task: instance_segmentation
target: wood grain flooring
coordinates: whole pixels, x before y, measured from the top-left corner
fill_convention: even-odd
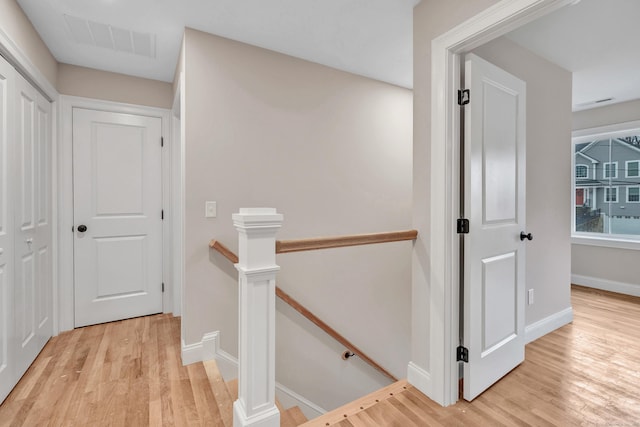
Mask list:
[[[611,426],[640,426],[640,298],[626,296],[574,286],[572,290],[572,303],[574,310],[574,322],[559,329],[526,346],[526,361],[470,403],[463,401],[446,408],[440,407],[410,385],[399,382],[383,396],[379,392],[303,424],[308,427],[337,425],[342,427],[381,426]],[[372,397],[379,402],[369,406]]]
[[[640,426],[640,298],[623,296],[574,286],[572,293],[575,322],[527,345],[525,362],[471,403],[462,401],[444,409],[428,399],[413,387],[402,381],[305,424],[311,426],[505,426]],[[169,315],[158,315],[78,329],[52,339],[14,390],[0,407],[0,426],[223,426],[222,413],[228,410],[230,403],[222,384],[206,374],[216,370],[215,366],[198,363],[183,368],[180,359],[180,320]],[[305,420],[293,412],[287,417],[299,424]]]

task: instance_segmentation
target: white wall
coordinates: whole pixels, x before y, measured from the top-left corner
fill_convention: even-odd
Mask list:
[[[475,53],[526,82],[527,86],[527,114],[526,118],[527,138],[526,215],[528,232],[534,234],[534,239],[526,244],[526,287],[535,291],[535,304],[526,306],[526,326],[531,325],[570,308],[571,258],[570,232],[571,228],[571,151],[565,148],[571,137],[571,119],[572,80],[571,73],[539,57],[506,38],[501,37],[475,50]]]
[[[414,119],[413,142],[413,227],[420,231],[412,256],[412,338],[411,361],[430,374],[431,364],[429,351],[430,327],[428,307],[429,296],[431,292],[429,279],[430,275],[430,255],[429,241],[431,214],[430,215],[431,181],[430,173],[431,155],[431,45],[432,40],[496,3],[499,0],[422,0],[414,9],[414,104],[413,113]],[[445,199],[440,203],[448,203]]]
[[[182,117],[185,128],[186,164],[186,281],[184,289],[184,340],[187,345],[200,341],[204,333],[219,330],[223,351],[237,355],[237,272],[227,260],[207,248],[210,238],[215,238],[237,251],[237,234],[230,217],[241,207],[273,206],[285,216],[279,239],[411,229],[411,157],[412,91],[189,29],[185,32],[184,69],[186,80],[185,107]],[[405,377],[410,345],[410,276],[411,242],[280,255],[278,285],[399,377]],[[387,383],[384,377],[373,373],[358,360],[341,361],[342,348],[296,313],[279,303],[277,318],[277,380],[327,410]],[[218,215],[216,219],[204,219],[204,201],[217,201]]]
[[[577,244],[573,244],[571,268],[574,283],[589,286],[636,295],[640,295],[640,265],[637,250],[590,246]],[[573,113],[573,130],[585,129],[602,126],[640,120],[640,100],[636,100]]]

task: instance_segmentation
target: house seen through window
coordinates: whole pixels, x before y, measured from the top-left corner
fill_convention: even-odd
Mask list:
[[[574,170],[573,187],[575,196],[573,201],[575,214],[574,225],[575,235],[591,235],[629,238],[640,241],[640,129],[622,131],[600,134],[592,137],[584,136],[574,139]]]

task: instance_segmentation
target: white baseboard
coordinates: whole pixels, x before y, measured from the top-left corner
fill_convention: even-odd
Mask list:
[[[525,327],[525,343],[527,344],[561,327],[573,321],[573,311],[571,306],[559,312],[553,314],[532,324]]]
[[[572,274],[571,279],[572,283],[578,285],[614,292],[634,296],[640,296],[640,284],[634,284],[614,281],[592,277]]]
[[[432,396],[432,383],[430,373],[425,370],[413,362],[409,362],[407,373],[407,378],[408,382],[420,391],[427,396]]]
[[[220,348],[220,331],[213,332],[204,334],[201,342],[187,345],[182,341],[182,359],[183,365],[209,360],[215,359],[222,377],[226,381],[237,378],[238,374],[238,360],[234,357]],[[293,406],[298,406],[308,419],[316,418],[328,411],[317,405],[283,385],[276,382],[276,396],[286,409]]]
[[[279,400],[284,408],[289,408],[297,405],[309,420],[316,418],[326,413],[327,411],[290,389],[280,383],[276,383],[276,396]]]
[[[195,343],[187,345],[184,341],[182,341],[181,350],[181,357],[183,366],[202,361],[202,342]]]

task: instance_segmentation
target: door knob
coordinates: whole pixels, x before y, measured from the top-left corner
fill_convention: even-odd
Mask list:
[[[520,240],[522,241],[526,239],[530,241],[534,238],[533,237],[531,233],[525,233],[523,230],[520,234]]]
[[[85,225],[79,225],[77,228],[78,232],[79,232],[83,233],[87,231],[87,226]]]

